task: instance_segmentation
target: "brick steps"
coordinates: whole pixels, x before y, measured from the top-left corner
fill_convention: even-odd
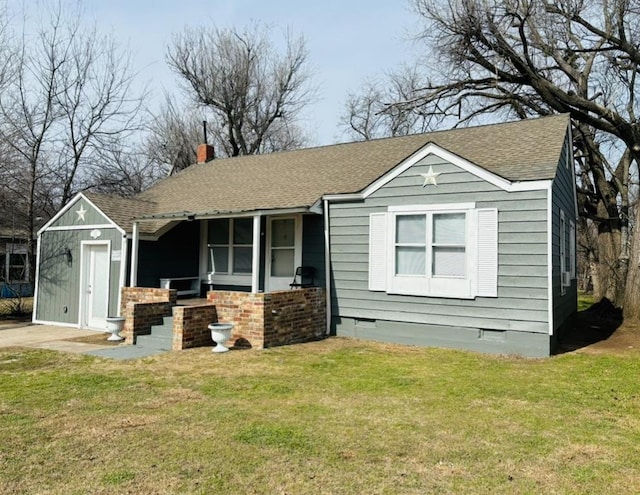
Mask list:
[[[151,333],[146,335],[138,335],[135,344],[146,348],[167,351],[172,350],[173,340],[173,317],[164,317],[162,325],[153,325],[151,328]]]

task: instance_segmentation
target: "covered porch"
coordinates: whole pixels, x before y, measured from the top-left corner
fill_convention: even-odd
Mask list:
[[[208,290],[229,290],[255,293],[289,290],[297,268],[303,266],[310,269],[311,275],[305,282],[309,286],[326,287],[326,235],[323,215],[316,209],[293,209],[275,211],[226,213],[214,212],[198,214],[187,212],[153,215],[134,221],[131,243],[129,287],[177,288],[179,294],[205,297]],[[165,224],[152,235],[145,233],[147,224]]]
[[[139,336],[152,333],[154,326],[170,324],[173,328],[171,346],[173,350],[213,344],[207,324],[214,322],[234,323],[234,329],[229,346],[262,348],[318,339],[328,333],[328,305],[326,281],[326,234],[322,212],[298,209],[294,210],[263,212],[214,212],[198,214],[187,212],[149,216],[135,220],[131,238],[129,286],[122,288],[120,314],[126,318],[123,334],[128,344],[135,344]],[[167,226],[159,236],[145,235],[145,223],[164,222]],[[306,280],[295,276],[298,267],[305,267],[307,274]],[[303,282],[305,287],[291,286],[294,281]]]

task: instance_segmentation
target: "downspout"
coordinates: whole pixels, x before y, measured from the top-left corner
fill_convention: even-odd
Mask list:
[[[128,242],[126,234],[122,238],[121,248],[120,250],[121,252],[119,286],[117,307],[117,311],[116,316],[121,316],[122,289],[126,284],[126,270],[128,259]]]
[[[325,279],[326,301],[326,335],[329,336],[331,331],[331,322],[332,318],[331,309],[331,278],[330,255],[330,242],[329,219],[329,201],[325,199],[323,200],[324,206],[324,229],[325,251]]]
[[[253,234],[252,257],[252,272],[251,293],[257,293],[259,289],[259,272],[260,250],[260,222],[261,218],[259,214],[253,217]]]
[[[37,254],[36,259],[36,268],[35,273],[34,292],[33,305],[32,318],[32,322],[35,322],[36,320],[38,305],[38,295],[39,281],[40,271],[41,249],[41,233],[39,233],[37,237],[37,245],[36,250]],[[8,276],[6,280],[9,280]]]
[[[132,242],[131,255],[131,261],[130,280],[129,287],[136,287],[137,285],[138,256],[139,244],[139,222],[135,221],[133,224]]]

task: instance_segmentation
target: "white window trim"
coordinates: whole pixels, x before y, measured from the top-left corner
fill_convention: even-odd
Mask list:
[[[570,267],[571,279],[573,280],[577,278],[576,261],[576,228],[574,220],[569,220],[569,231],[570,239],[569,237],[570,245]]]
[[[476,208],[476,203],[455,203],[457,204],[392,206],[386,210],[370,214],[369,235],[369,290],[395,294],[462,299],[474,299],[478,297],[498,297],[498,210],[494,208]],[[466,214],[466,236],[465,249],[468,275],[464,278],[443,277],[399,276],[407,279],[407,287],[403,287],[404,280],[399,280],[395,273],[395,241],[396,215],[407,214],[462,213]]]
[[[568,225],[566,220],[564,211],[560,208],[559,236],[560,250],[559,248],[560,262],[560,277],[561,295],[566,294],[566,290],[570,285],[570,271],[566,265],[566,244],[568,232],[567,231]],[[568,279],[569,283],[565,283]]]
[[[220,220],[227,220],[229,227],[229,236],[227,244],[209,244],[208,239],[208,226],[209,220],[203,220],[205,227],[201,228],[201,233],[203,240],[203,247],[204,255],[202,259],[203,269],[205,275],[204,280],[211,280],[217,285],[227,285],[252,286],[252,273],[215,272],[213,275],[207,270],[210,245],[214,248],[223,246],[229,249],[228,265],[228,269],[232,269],[233,263],[234,247],[251,247],[253,256],[253,241],[249,244],[233,244],[233,231],[236,218],[218,219]],[[252,223],[251,232],[255,230]],[[248,217],[240,217],[244,219]]]
[[[387,292],[391,294],[470,299],[475,297],[473,288],[476,284],[476,273],[477,269],[474,255],[477,251],[477,244],[475,240],[475,218],[474,220],[475,203],[454,204],[401,206],[389,207],[389,218],[387,224]],[[438,277],[431,274],[433,250],[432,233],[433,215],[440,213],[452,214],[461,213],[465,214],[465,246],[466,274],[465,278],[457,277]],[[396,275],[396,217],[400,215],[412,215],[426,215],[427,229],[426,237],[427,245],[427,254],[426,265],[428,267],[426,276]]]

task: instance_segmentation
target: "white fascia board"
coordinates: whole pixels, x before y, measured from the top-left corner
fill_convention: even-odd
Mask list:
[[[330,201],[353,201],[365,199],[372,194],[429,155],[434,155],[450,163],[475,176],[508,192],[517,192],[549,189],[553,180],[540,180],[512,182],[497,175],[433,143],[430,143],[369,185],[359,193],[325,195],[323,199]]]
[[[89,228],[116,228],[123,236],[127,233],[82,193],[78,193],[53,217],[36,233],[39,235],[46,230],[76,230],[80,229],[83,230]],[[80,199],[83,199],[102,216],[108,224],[96,225],[69,226],[63,227],[64,226],[50,228],[50,226],[54,223],[72,208]]]
[[[554,333],[554,314],[553,310],[554,306],[553,271],[553,192],[550,186],[547,195],[547,279],[548,289],[547,293],[548,301],[548,320],[549,327],[548,332],[551,337]]]
[[[357,201],[363,199],[363,193],[348,193],[346,194],[329,194],[323,196],[323,200],[331,202],[340,202]]]
[[[575,167],[573,149],[572,142],[573,144],[572,129],[571,123],[569,123],[568,128],[568,139],[567,144],[569,165],[571,172],[573,190],[575,213],[574,217],[577,221],[579,214],[578,202],[577,197],[577,188],[576,184]]]
[[[68,231],[79,230],[102,229],[116,229],[116,227],[112,222],[107,224],[92,224],[82,225],[62,226],[58,226],[50,227],[46,230],[51,231]],[[118,230],[124,235],[124,231],[117,229]]]
[[[38,230],[37,235],[39,235],[46,230],[62,216],[69,210],[73,207],[74,204],[78,202],[82,198],[86,199],[82,193],[78,193],[61,209],[42,227]]]
[[[110,218],[99,208],[91,201],[83,195],[81,196],[97,211],[110,223],[123,235],[127,234],[126,233],[124,229],[119,226],[119,225]]]
[[[148,222],[162,220],[172,220],[177,222],[187,220],[191,217],[193,221],[221,218],[236,218],[274,215],[286,215],[302,213],[308,213],[311,207],[294,207],[290,208],[257,210],[250,210],[238,212],[185,212],[162,214],[135,218],[134,222]]]

